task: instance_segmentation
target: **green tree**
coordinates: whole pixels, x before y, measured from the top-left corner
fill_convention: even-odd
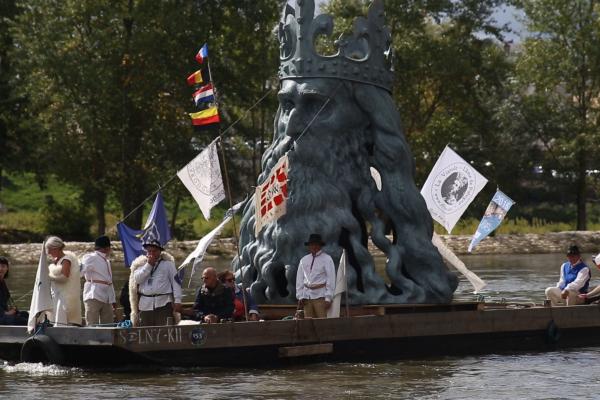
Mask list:
[[[260,159],[265,148],[272,135],[272,124],[277,105],[276,89],[278,85],[277,77],[278,57],[279,51],[274,29],[277,25],[281,9],[279,0],[225,0],[211,11],[216,14],[212,17],[220,22],[215,29],[211,45],[220,52],[211,64],[214,81],[220,91],[221,110],[228,122],[233,122],[244,117],[233,129],[224,136],[224,145],[228,167],[235,197],[242,198],[255,183],[260,170]],[[270,90],[270,94],[254,108],[247,112],[259,99],[265,93]]]
[[[193,145],[207,143],[214,138],[215,132],[199,133],[192,130],[187,113],[194,110],[191,100],[192,89],[186,85],[185,78],[198,67],[192,56],[203,42],[209,42],[214,77],[221,94],[223,126],[227,126],[262,94],[266,82],[275,70],[274,58],[266,55],[274,49],[271,31],[275,22],[278,8],[276,0],[212,1],[89,0],[83,1],[67,0],[25,1],[18,2],[22,11],[16,18],[11,32],[15,42],[13,57],[19,72],[16,84],[29,99],[28,114],[39,123],[46,137],[45,145],[51,156],[52,170],[64,180],[82,188],[86,200],[94,204],[100,233],[105,229],[104,213],[108,196],[114,195],[119,201],[123,215],[127,215],[161,184],[169,180],[199,149]],[[138,208],[127,222],[134,227],[141,224],[142,208]],[[245,134],[253,138],[263,135],[263,126]],[[266,121],[265,107],[255,111]],[[239,128],[230,134],[245,133]]]
[[[553,185],[564,182],[563,191],[574,193],[577,211],[577,230],[586,230],[587,213],[586,202],[588,195],[588,171],[599,167],[598,163],[590,150],[598,149],[599,129],[600,53],[600,26],[599,21],[600,3],[592,0],[537,0],[518,2],[525,12],[527,28],[532,35],[524,41],[517,63],[517,78],[522,95],[519,104],[524,104],[529,115],[522,113],[521,121],[535,128],[538,144],[546,149],[543,161],[546,171],[554,170]]]
[[[13,39],[9,30],[10,20],[15,18],[19,10],[14,0],[7,0],[0,3],[0,147],[2,154],[0,161],[0,191],[2,187],[3,171],[18,172],[24,170],[35,172],[39,183],[43,187],[46,164],[46,152],[41,150],[38,144],[42,137],[34,122],[29,118],[26,112],[27,98],[18,94],[14,87],[16,73],[13,67],[13,62],[10,56],[10,50],[13,46]]]

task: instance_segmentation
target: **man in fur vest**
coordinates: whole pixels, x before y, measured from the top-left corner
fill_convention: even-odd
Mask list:
[[[146,254],[135,259],[131,266],[129,285],[131,308],[131,320],[134,326],[152,326],[167,325],[169,318],[176,317],[181,311],[181,303],[182,293],[181,286],[176,280],[177,270],[174,263],[174,259],[169,253],[165,252],[160,242],[156,240],[152,240],[143,244]]]

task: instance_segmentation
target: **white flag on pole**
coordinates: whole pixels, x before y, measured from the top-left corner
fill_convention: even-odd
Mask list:
[[[33,332],[38,321],[39,314],[45,311],[53,311],[53,303],[51,295],[48,264],[46,258],[45,243],[44,241],[39,260],[33,291],[29,312],[29,316],[28,320],[27,329],[29,333]]]
[[[471,202],[488,181],[456,153],[450,147],[446,146],[433,168],[421,191],[433,219],[440,223],[450,233],[455,225]]]
[[[474,288],[474,292],[477,293],[484,289],[487,285],[485,281],[484,281],[466,267],[466,266],[455,254],[451,249],[447,247],[440,237],[434,231],[432,239],[432,243],[436,246],[442,257],[456,269],[466,277]]]
[[[288,175],[288,158],[286,154],[279,159],[276,165],[272,168],[271,172],[265,181],[256,188],[255,199],[255,234],[257,237],[263,227],[269,223],[275,221],[286,213],[286,206],[288,195],[287,183]]]
[[[221,201],[225,198],[225,192],[219,162],[215,140],[209,145],[196,157],[177,173],[177,175],[197,202],[206,220],[210,219],[210,210]]]
[[[185,259],[178,268],[178,270],[182,270],[187,265],[194,259],[192,270],[190,277],[190,282],[196,268],[202,261],[208,247],[215,237],[219,235],[224,227],[232,219],[234,215],[245,203],[246,199],[238,203],[228,210],[222,222],[198,242],[197,246]]]
[[[327,318],[336,318],[340,316],[340,312],[342,295],[347,289],[346,278],[346,264],[347,262],[346,251],[344,248],[341,256],[336,275],[336,281],[332,303],[327,313]]]

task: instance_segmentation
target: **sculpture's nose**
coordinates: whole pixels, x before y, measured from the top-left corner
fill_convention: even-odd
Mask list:
[[[302,119],[296,108],[294,108],[288,111],[285,126],[285,134],[295,140],[301,133],[303,128]]]

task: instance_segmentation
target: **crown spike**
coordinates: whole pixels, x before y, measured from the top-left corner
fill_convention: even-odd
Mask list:
[[[322,14],[315,17],[315,0],[297,0],[295,8],[286,4],[279,26],[278,35],[280,42],[280,62],[279,79],[324,78],[345,79],[378,86],[391,92],[393,73],[391,58],[391,36],[388,28],[384,25],[385,19],[383,0],[373,0],[368,9],[367,17],[360,17],[355,19],[352,34],[343,34],[334,43],[338,53],[331,55],[321,55],[314,46],[319,36],[331,37],[333,30],[333,19],[330,15]]]

